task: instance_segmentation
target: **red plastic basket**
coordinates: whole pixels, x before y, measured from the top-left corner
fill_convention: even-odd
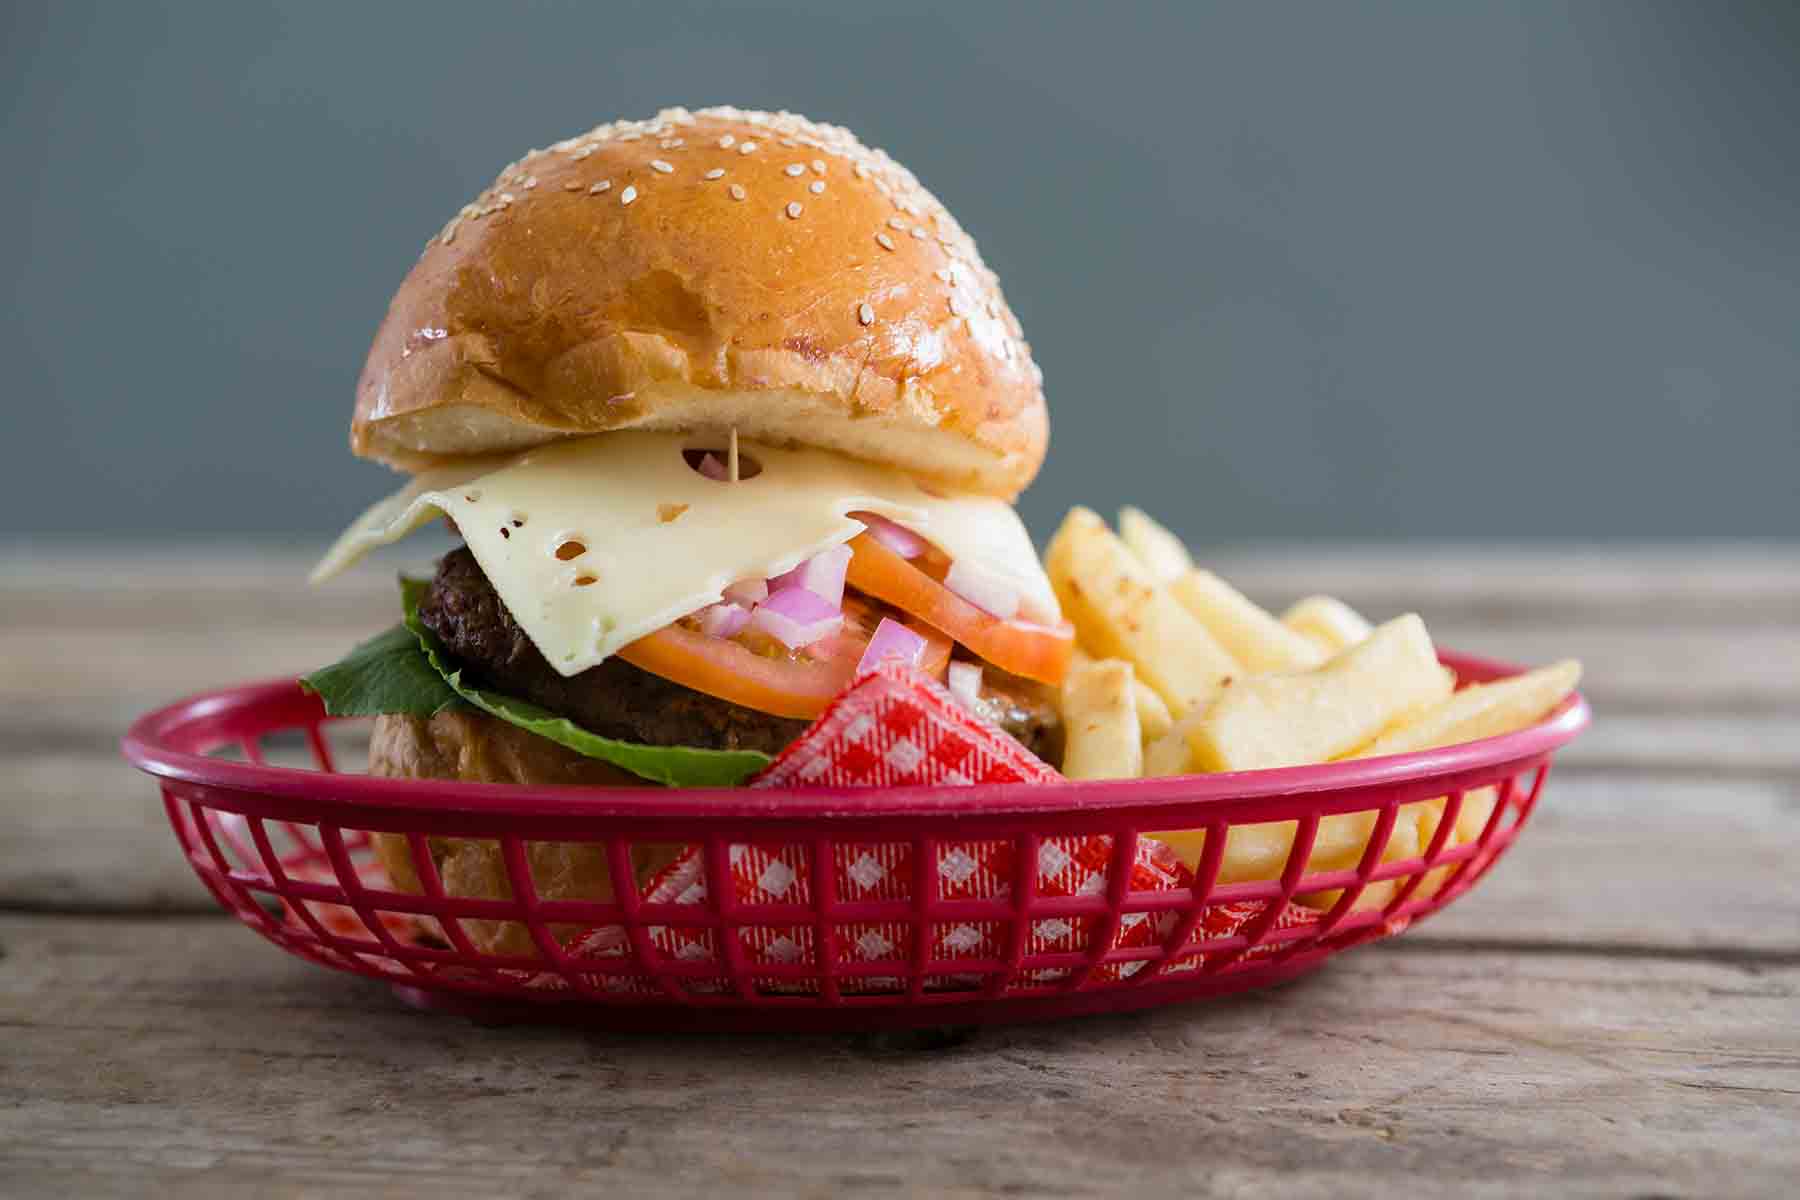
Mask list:
[[[407,1003],[494,1020],[584,1019],[622,1027],[808,1030],[1013,1021],[1132,1009],[1271,984],[1314,968],[1336,951],[1396,932],[1468,891],[1512,843],[1541,795],[1553,752],[1586,727],[1590,710],[1578,694],[1533,729],[1424,753],[1248,773],[1067,784],[887,789],[696,790],[539,788],[376,778],[337,771],[319,701],[284,679],[199,695],[141,717],[122,742],[127,759],[160,780],[167,813],[190,864],[222,905],[271,941],[313,962],[388,981]],[[540,898],[530,859],[534,842],[599,846],[619,887],[607,902]],[[477,899],[446,889],[428,847],[438,838],[481,839],[497,846],[511,898]],[[1221,880],[1228,830],[1293,821],[1292,843],[1263,879]],[[1311,862],[1322,825],[1353,813],[1370,826],[1359,859],[1335,870]],[[392,890],[374,862],[371,834],[401,834],[419,875],[419,894]],[[1173,873],[1141,870],[1147,853],[1170,857],[1141,834],[1174,830],[1205,831],[1197,861]],[[637,879],[634,847],[685,845],[690,887]],[[1384,861],[1406,804],[1443,801],[1413,856]],[[1001,886],[975,896],[950,886],[944,865],[974,854],[1000,871]],[[462,923],[514,922],[529,935],[524,954],[482,951]],[[1044,862],[1079,851],[1095,859],[1081,888],[1045,887]],[[806,877],[780,898],[742,883],[746,859]],[[859,891],[857,869],[878,860],[904,874],[899,887]],[[1481,682],[1518,668],[1445,654],[1461,679]],[[284,743],[312,759],[311,769],[272,765],[264,751]]]

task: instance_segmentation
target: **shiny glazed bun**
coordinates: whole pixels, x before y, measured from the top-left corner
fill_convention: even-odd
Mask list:
[[[388,714],[375,719],[370,748],[370,774],[384,777],[534,785],[642,785],[644,781],[485,714],[460,709],[444,711],[428,719]],[[604,844],[531,841],[524,846],[534,888],[542,899],[608,902],[615,898]],[[499,842],[485,839],[430,837],[426,845],[447,897],[498,900],[513,896]],[[526,927],[520,923],[464,918],[459,924],[475,948],[485,953],[536,956],[540,953]],[[407,839],[402,834],[373,834],[373,847],[395,890],[422,895],[425,891]],[[632,861],[640,882],[674,859],[680,847],[639,844],[632,847]],[[583,927],[576,925],[551,925],[552,934],[565,944]]]
[[[841,129],[788,113],[669,109],[650,121],[610,123],[517,161],[434,237],[392,301],[359,382],[351,444],[356,453],[408,470],[467,454],[514,450],[565,436],[630,428],[721,433],[733,427],[752,441],[810,444],[889,464],[959,487],[1010,498],[1031,481],[1045,453],[1048,429],[1040,376],[1015,318],[970,237],[906,169]]]

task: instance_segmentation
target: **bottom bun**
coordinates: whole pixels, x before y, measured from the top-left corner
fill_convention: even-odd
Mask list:
[[[382,777],[532,785],[643,786],[643,781],[599,760],[588,758],[498,719],[465,710],[444,711],[428,719],[390,714],[376,718],[370,748],[370,774]],[[540,899],[611,902],[615,895],[603,843],[525,842],[525,854],[534,888]],[[425,843],[447,897],[506,901],[514,897],[498,840],[428,837]],[[528,929],[518,922],[464,918],[457,922],[473,947],[482,953],[542,957]],[[410,844],[403,834],[375,833],[371,842],[394,890],[417,895],[426,894]],[[675,859],[682,847],[671,844],[634,844],[630,852],[639,883]],[[588,925],[558,924],[547,927],[560,944],[566,944]],[[421,918],[428,930],[448,943],[453,942],[433,919]]]

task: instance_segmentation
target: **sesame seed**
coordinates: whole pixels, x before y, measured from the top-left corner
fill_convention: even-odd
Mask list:
[[[644,134],[637,131],[628,131],[618,135],[617,141],[631,141],[640,140]]]
[[[826,163],[821,159],[814,158],[811,162],[811,168],[816,174],[823,175],[826,171]]]
[[[910,232],[912,237],[921,240],[925,239],[928,235],[926,230],[921,226],[914,226]]]
[[[563,185],[565,191],[576,192],[582,190],[582,185],[577,181],[569,181]]]
[[[746,155],[753,153],[757,148],[757,142],[748,140],[738,144],[738,153]]]
[[[634,185],[629,185],[620,193],[620,202],[622,206],[629,206],[637,197],[637,190]]]
[[[704,173],[703,178],[710,180],[715,180],[724,176],[725,172],[724,168],[714,168]]]
[[[729,149],[734,145],[736,140],[734,136],[730,134],[725,134],[720,137],[717,144],[721,148]]]
[[[901,219],[897,217],[890,217],[887,221],[888,226],[895,230],[904,232],[907,227],[906,223]]]
[[[826,183],[822,180],[814,180],[809,186],[809,190],[812,194],[816,195],[824,193],[826,189]]]
[[[954,283],[954,274],[948,267],[940,268],[934,272],[934,276],[944,283]]]
[[[891,237],[884,233],[878,233],[874,239],[886,250],[893,251],[897,248]]]
[[[660,173],[667,174],[672,173],[674,169],[671,164],[661,159],[651,160],[651,164],[652,169]]]
[[[734,183],[730,185],[729,193],[734,200],[741,201],[745,199],[747,195],[746,189],[740,184]]]
[[[787,204],[785,208],[786,215],[791,219],[798,219],[803,211],[803,206],[800,202],[792,201]]]
[[[784,137],[779,139],[779,144],[784,147],[791,148],[796,147],[798,143],[791,138]]]
[[[953,294],[948,297],[948,309],[952,316],[962,316],[962,311],[960,303],[956,295]]]
[[[535,189],[538,183],[536,176],[527,176],[523,182],[523,186],[526,190]]]
[[[853,169],[856,178],[865,180],[869,178],[870,170],[866,163],[858,161],[855,165]]]
[[[862,325],[867,326],[872,324],[875,316],[872,306],[865,302],[859,305],[858,312],[858,320]]]
[[[498,198],[502,206],[510,205],[515,202],[515,198],[513,194],[509,192],[502,192]]]
[[[572,158],[577,161],[583,160],[588,157],[593,153],[595,148],[592,146],[582,146],[573,151]]]
[[[801,175],[805,172],[806,168],[803,164],[797,163],[793,163],[784,168],[785,174],[791,177],[796,177]]]
[[[603,193],[609,190],[612,182],[608,179],[604,179],[595,183],[588,188],[588,194],[595,195]]]

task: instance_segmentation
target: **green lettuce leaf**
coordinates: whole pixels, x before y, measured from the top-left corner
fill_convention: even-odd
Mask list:
[[[653,746],[603,737],[530,702],[481,689],[463,682],[461,669],[451,669],[440,641],[417,617],[418,604],[429,585],[423,581],[401,579],[406,628],[411,631],[433,670],[461,699],[480,710],[589,757],[600,759],[648,780],[679,787],[735,786],[756,773],[772,760],[760,751]]]
[[[532,703],[465,683],[461,668],[452,669],[441,643],[418,618],[418,605],[429,584],[402,577],[403,624],[359,646],[345,660],[303,678],[302,685],[322,696],[330,715],[371,715],[400,712],[425,717],[461,702],[588,757],[599,759],[647,780],[675,787],[722,787],[738,785],[772,761],[760,751],[652,746],[602,737]]]
[[[339,717],[405,714],[426,718],[460,703],[457,693],[426,657],[415,634],[405,624],[398,624],[356,647],[341,661],[315,671],[301,679],[302,686],[320,696],[329,715]]]

